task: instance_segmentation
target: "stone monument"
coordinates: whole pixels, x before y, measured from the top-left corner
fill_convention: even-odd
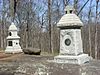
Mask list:
[[[83,51],[82,43],[81,32],[81,28],[83,25],[83,24],[79,18],[75,13],[74,15],[74,8],[71,6],[66,6],[65,10],[66,14],[62,16],[62,17],[58,23],[57,24],[57,25],[60,29],[60,51],[59,55],[54,57],[54,61],[58,63],[65,63],[78,64],[82,64],[89,61],[90,60],[90,56],[89,58],[88,54],[84,54]]]
[[[20,38],[17,34],[17,30],[18,32],[17,28],[14,23],[12,23],[9,28],[8,30],[9,32],[8,33],[7,42],[7,46],[5,52],[6,53],[18,53],[22,52],[21,45],[20,47],[19,40]]]

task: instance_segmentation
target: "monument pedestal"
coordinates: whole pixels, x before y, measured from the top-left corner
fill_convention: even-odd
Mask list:
[[[77,64],[82,64],[88,62],[90,62],[88,61],[92,58],[87,55],[89,54],[82,54],[78,55],[77,56],[75,55],[59,55],[54,57],[54,61],[57,63],[64,63]]]
[[[21,48],[20,47],[18,48],[7,47],[5,51],[5,53],[14,53],[12,54],[16,53],[19,53],[23,52]]]
[[[8,31],[7,43],[7,47],[6,48],[5,53],[18,53],[22,52],[22,51],[19,41],[20,38],[17,33],[18,30],[15,24],[13,23],[12,23],[9,28]]]
[[[60,51],[59,55],[54,57],[54,61],[57,63],[63,63],[78,64],[82,64],[88,62],[90,62],[88,61],[92,58],[87,55],[89,54],[84,54],[83,52],[83,48],[81,34],[81,28],[83,25],[83,23],[82,22],[76,14],[74,14],[74,10],[76,10],[71,6],[66,6],[65,10],[66,14],[62,16],[62,17],[57,24],[57,27],[61,28],[60,29]]]

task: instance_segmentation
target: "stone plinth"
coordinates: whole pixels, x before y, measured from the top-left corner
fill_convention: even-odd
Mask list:
[[[11,47],[7,46],[9,47],[6,47],[5,53],[14,53],[12,54],[16,53],[20,53],[23,52],[21,48],[22,47],[13,47],[15,48]]]
[[[81,54],[76,56],[72,55],[59,55],[54,57],[54,61],[57,63],[64,63],[77,64],[82,64],[88,62],[89,62],[90,58],[91,59],[88,55],[89,54]]]

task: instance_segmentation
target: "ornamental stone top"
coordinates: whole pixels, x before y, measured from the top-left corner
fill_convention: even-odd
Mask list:
[[[15,30],[13,31],[17,31],[17,28],[13,22],[12,22],[8,30],[10,31]]]
[[[76,14],[74,14],[74,10],[72,6],[66,6],[65,10],[66,14],[62,16],[62,17],[57,24],[58,27],[79,27],[83,26],[83,23],[82,22]]]
[[[17,29],[16,25],[12,22],[10,26],[9,27],[8,31],[9,31],[7,39],[12,39],[10,40],[15,39],[20,39],[20,38],[17,34]]]

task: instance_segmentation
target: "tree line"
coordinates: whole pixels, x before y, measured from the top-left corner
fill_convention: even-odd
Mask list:
[[[82,29],[82,35],[84,52],[88,53],[91,56],[97,59],[99,59],[100,57],[100,46],[99,48],[100,40],[99,42],[100,35],[99,37],[100,29],[100,1],[98,0],[0,0],[0,37],[0,47],[3,51],[6,47],[6,38],[8,34],[8,28],[12,21],[13,22],[14,22],[18,28],[18,33],[21,38],[20,41],[21,47],[24,48],[30,47],[37,48],[41,49],[42,52],[54,53],[59,52],[59,29],[57,28],[57,24],[61,17],[65,14],[64,9],[67,5],[73,5],[75,9],[75,14],[80,17],[80,18],[84,24],[83,28]]]

